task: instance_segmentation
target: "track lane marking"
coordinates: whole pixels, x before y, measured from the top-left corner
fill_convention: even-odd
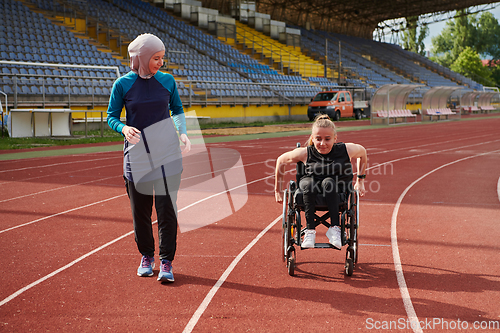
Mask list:
[[[499,201],[500,201],[500,177],[497,184],[497,193]]]
[[[204,312],[217,292],[226,280],[227,278],[244,256],[267,232],[270,229],[282,218],[280,214],[274,221],[273,221],[254,238],[238,255],[231,263],[208,293],[198,308],[195,312],[186,326],[183,331],[183,333],[190,333],[194,328]]]
[[[7,303],[21,294],[51,277],[52,277],[70,267],[81,261],[91,255],[99,251],[132,234],[133,234],[133,230],[119,237],[84,255],[55,271],[49,274],[19,290],[15,293],[6,298],[0,302],[0,307]],[[432,153],[428,153],[416,155],[406,158],[402,158],[387,162],[383,163],[385,164],[398,161],[403,160],[410,158],[419,157],[431,154],[438,153],[433,151]],[[259,235],[263,234],[264,230],[267,232],[268,228],[272,227],[272,224],[277,222],[281,218],[281,214],[277,219],[270,224],[267,228],[262,231]],[[252,181],[246,184],[254,183],[258,181],[274,177],[274,174],[266,177]],[[500,140],[496,140],[488,142],[471,145],[472,146],[489,143],[493,142],[500,141]],[[451,164],[458,162],[458,161],[467,159],[472,157],[467,157],[450,163]],[[484,155],[492,152],[487,152],[489,153],[484,153],[473,156],[474,157]],[[459,146],[459,148],[447,149],[442,151],[446,151],[455,149],[464,148]],[[207,200],[209,198],[205,198],[199,201]],[[384,164],[380,164],[374,167],[377,167]],[[219,194],[228,192],[224,191]],[[443,165],[437,169],[444,167]],[[111,200],[111,198],[105,200]],[[291,172],[292,170],[287,171]],[[124,194],[119,196],[126,195]],[[392,237],[392,231],[391,234]]]
[[[61,163],[57,163],[44,165],[39,165],[31,167],[25,167],[16,169],[0,170],[0,173],[11,172],[28,170],[55,166],[65,165],[79,163],[92,162],[105,160],[110,159],[116,159],[116,157],[106,157],[108,158],[103,158],[87,160],[74,161]],[[67,155],[70,156],[79,156],[77,155]]]
[[[456,160],[442,165],[428,172],[410,184],[402,193],[398,199],[394,208],[391,221],[391,242],[393,254],[393,258],[397,280],[401,295],[408,318],[410,320],[412,329],[415,333],[423,333],[422,329],[411,300],[404,276],[402,267],[397,238],[397,217],[401,203],[408,192],[414,185],[431,174],[446,167],[466,160],[490,154],[500,152],[500,150],[499,150],[477,154]]]
[[[93,254],[94,254],[124,238],[134,233],[133,230],[87,253],[74,260],[68,264],[52,272],[20,289],[4,299],[0,303],[0,307],[17,297],[26,291],[34,287],[48,279],[69,268]],[[177,211],[180,212],[194,205],[205,201],[218,195],[224,194],[244,186],[249,185],[275,176],[271,175],[266,177],[254,180],[242,185],[237,186],[233,188],[222,191],[216,194],[202,199]],[[79,209],[117,198],[127,194],[123,194],[118,196],[117,196],[84,206],[76,208],[63,212],[59,213],[37,220],[27,223],[30,224],[40,220],[45,219]],[[17,228],[20,226],[0,231],[0,233]],[[155,220],[153,224],[158,223]],[[268,226],[269,229],[272,226]],[[261,234],[263,234],[262,230]]]

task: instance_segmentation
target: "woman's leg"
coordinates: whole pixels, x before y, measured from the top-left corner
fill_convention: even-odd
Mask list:
[[[338,188],[337,184],[333,178],[329,177],[323,180],[321,185],[323,190],[323,195],[326,200],[329,212],[332,226],[340,226],[339,217],[339,201]]]
[[[139,251],[142,255],[152,257],[154,256],[154,248],[155,250],[151,219],[153,200],[153,196],[141,193],[148,193],[148,191],[138,191],[134,183],[126,179],[127,191],[130,201],[133,218],[135,240]],[[143,186],[152,186],[152,184],[140,184],[141,190]]]
[[[305,209],[306,225],[307,229],[315,229],[315,212],[316,194],[315,185],[314,181],[312,177],[304,177],[299,181],[299,186],[303,193],[303,198]]]
[[[159,255],[160,259],[174,260],[176,249],[177,227],[178,226],[176,206],[177,193],[180,187],[181,175],[179,172],[179,174],[167,177],[155,183],[155,204],[158,222],[159,242]]]

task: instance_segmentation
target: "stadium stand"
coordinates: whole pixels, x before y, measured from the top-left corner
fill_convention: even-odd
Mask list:
[[[366,88],[368,97],[377,89],[386,84],[423,84],[427,87],[441,86],[464,86],[480,91],[482,85],[431,62],[427,58],[402,50],[399,46],[294,26],[289,27],[300,31],[300,45],[288,46],[237,20],[234,35],[218,37],[175,16],[172,12],[140,0],[95,0],[62,2],[50,0],[5,0],[0,3],[0,89],[9,96],[14,107],[79,106],[90,108],[97,106],[105,107],[113,81],[130,70],[127,65],[126,45],[139,34],[148,32],[159,36],[165,43],[167,50],[164,70],[170,72],[176,79],[184,105],[263,105],[284,104],[288,105],[307,104],[316,93],[327,87],[332,88],[345,85]],[[88,24],[81,29],[76,29],[77,22],[71,18],[84,17],[82,21]],[[410,96],[418,101],[423,95],[417,90]],[[326,55],[324,43],[328,43]]]

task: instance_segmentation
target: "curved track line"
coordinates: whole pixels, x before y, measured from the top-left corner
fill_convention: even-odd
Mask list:
[[[232,262],[224,272],[219,279],[211,289],[204,299],[201,304],[193,315],[183,331],[183,333],[191,333],[200,318],[206,309],[217,292],[230,274],[243,257],[264,235],[271,228],[281,219],[281,215],[280,215],[255,237],[238,255]]]
[[[391,240],[395,270],[400,291],[406,312],[411,324],[412,330],[417,333],[421,333],[423,332],[411,300],[404,276],[399,251],[397,237],[397,217],[401,203],[408,191],[417,183],[429,175],[439,170],[462,161],[493,153],[500,152],[499,150],[477,154],[456,160],[442,165],[428,172],[410,184],[403,192],[398,199],[394,209],[391,221]]]
[[[500,201],[500,177],[497,184],[497,193],[499,201]]]

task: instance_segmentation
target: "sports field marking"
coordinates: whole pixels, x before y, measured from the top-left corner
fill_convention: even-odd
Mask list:
[[[67,210],[62,212],[57,213],[47,216],[28,222],[15,226],[6,229],[0,230],[0,234],[16,229],[22,227],[29,225],[54,217],[62,215],[78,210],[92,206],[98,204],[112,200],[121,197],[125,196],[127,194],[123,194],[116,196],[99,201]]]
[[[417,333],[421,333],[423,332],[411,300],[404,276],[399,251],[397,237],[397,217],[401,203],[408,191],[417,183],[429,175],[448,166],[473,158],[499,152],[500,150],[488,152],[477,154],[456,160],[442,165],[428,172],[410,184],[402,193],[398,199],[394,208],[391,221],[391,240],[395,270],[400,291],[406,312],[411,324],[412,330]]]
[[[45,193],[69,188],[81,185],[83,185],[91,183],[109,179],[113,178],[117,178],[117,176],[109,176],[111,177],[107,177],[89,181],[76,184],[69,185],[50,189],[33,193],[31,193],[24,195],[7,199],[1,200],[0,199],[0,203],[6,202],[31,196],[37,195]]]
[[[497,184],[497,193],[499,201],[500,201],[500,177]]]
[[[385,150],[373,152],[370,152],[370,155],[382,154],[389,153],[401,150],[406,150],[413,149],[430,146],[441,144],[450,143],[454,143],[458,141],[468,140],[480,138],[487,136],[491,136],[496,137],[495,135],[489,134],[484,134],[486,135],[481,135],[473,137],[461,138],[453,140],[449,140],[438,142],[434,142],[415,146],[411,146],[399,148]]]
[[[81,163],[97,161],[101,161],[109,159],[116,159],[116,157],[106,157],[108,158],[103,158],[87,160],[86,160],[67,162],[56,163],[44,165],[40,165],[28,167],[19,168],[15,169],[0,170],[0,173],[11,172],[28,170],[32,169],[36,169],[48,167],[65,165],[65,166],[69,164]],[[74,156],[78,156],[80,155],[76,155]]]
[[[96,202],[81,206],[61,212],[57,213],[47,216],[28,222],[12,227],[2,230],[0,230],[0,234],[9,231],[22,227],[54,217],[68,213],[95,205],[101,203],[121,197],[127,194],[122,194],[117,196]],[[22,197],[12,198],[16,199],[28,196],[44,193],[53,190],[48,190],[21,196]],[[208,174],[212,174],[210,173],[196,175],[194,176],[183,178],[183,180],[186,180],[202,176]],[[179,210],[179,212],[196,204],[204,201],[203,199]],[[215,194],[204,199],[209,199],[215,197],[219,195],[228,192],[226,191],[219,193]],[[265,163],[266,161],[256,162],[243,165],[243,167],[257,164],[261,163]],[[54,190],[58,190],[78,185],[86,184],[82,183],[54,189]],[[243,186],[251,184],[257,181],[253,181],[234,188],[237,189]],[[273,175],[263,178],[256,180],[258,181],[263,180],[275,176]],[[120,176],[111,176],[113,177],[108,177],[97,180],[96,181],[117,177]],[[230,169],[228,168],[226,169],[216,170],[216,172],[224,171]],[[8,201],[13,199],[7,199],[6,200],[0,201],[1,202]]]
[[[37,179],[45,178],[50,177],[59,177],[62,175],[70,173],[79,173],[85,171],[93,170],[101,168],[106,168],[115,166],[122,165],[122,163],[115,163],[113,164],[112,164],[100,166],[84,169],[72,170],[64,172],[59,172],[56,174],[52,174],[27,178],[12,180],[1,182],[0,181],[0,185],[15,183],[21,181],[26,182],[24,181],[29,181]]]
[[[69,268],[91,255],[94,254],[103,249],[132,234],[133,234],[133,230],[123,235],[80,257],[70,263],[47,275],[19,290],[6,298],[0,302],[0,307],[7,303],[21,294],[51,277],[52,277],[68,268]],[[272,227],[273,223],[275,224],[281,218],[281,214],[265,229],[259,235],[263,234]],[[266,177],[258,179],[248,183],[247,184],[253,183],[273,177],[275,175],[271,175]],[[100,202],[108,201],[121,196],[127,195],[125,194],[114,197],[106,199]],[[407,159],[408,158],[402,158],[393,161],[385,162],[383,164],[390,163],[396,161]],[[416,155],[410,158],[424,156],[432,153],[422,154]],[[50,216],[50,217],[60,215],[66,213],[62,212]],[[474,156],[473,157],[479,156],[491,153],[492,152],[488,152]],[[499,140],[495,140],[489,142],[479,143],[484,144],[499,141]],[[85,207],[83,206],[65,212],[67,212],[79,209]],[[219,193],[222,194],[234,189],[230,189]],[[93,203],[85,206],[92,206],[98,203]],[[200,201],[200,202],[208,199],[206,197]],[[48,216],[38,220],[40,220],[49,218]],[[442,151],[454,150],[452,149],[447,149]],[[27,223],[29,224],[34,223],[34,221]],[[454,149],[464,148],[463,147],[454,148]],[[471,145],[470,146],[480,145],[479,144]],[[184,207],[182,210],[186,209],[188,207]],[[263,236],[257,236],[259,239]],[[20,226],[11,228],[14,229]],[[251,244],[254,245],[251,242],[247,247]],[[433,154],[438,152],[432,152]],[[255,243],[257,242],[254,238]],[[251,247],[246,251],[250,250]],[[464,158],[463,160],[468,158]],[[244,185],[240,185],[239,187]],[[379,165],[375,166],[378,167]],[[288,171],[291,172],[292,170]]]
[[[219,289],[223,284],[227,278],[244,256],[267,232],[270,229],[281,219],[281,214],[273,221],[252,240],[238,255],[231,263],[208,293],[205,298],[197,309],[184,329],[182,333],[190,333],[194,328],[199,320],[201,316],[204,312]]]
[[[126,237],[133,234],[134,230],[127,233],[95,249],[85,254],[66,265],[20,289],[0,302],[0,307],[12,300],[24,292],[36,286],[46,280],[71,267],[77,263],[90,256]],[[117,196],[87,205],[79,207],[63,212],[62,212],[33,221],[14,227],[0,231],[0,233],[15,229],[25,225],[34,223],[52,217],[60,215],[76,210],[114,199],[126,195],[125,193],[121,195]],[[275,176],[273,175],[258,179],[257,179],[242,185],[229,189],[227,189],[216,194],[202,199],[177,211],[180,212],[194,205],[205,201],[218,195],[221,195],[227,193],[243,186],[249,185]],[[155,224],[157,220],[152,223]],[[268,226],[269,228],[273,226]]]

